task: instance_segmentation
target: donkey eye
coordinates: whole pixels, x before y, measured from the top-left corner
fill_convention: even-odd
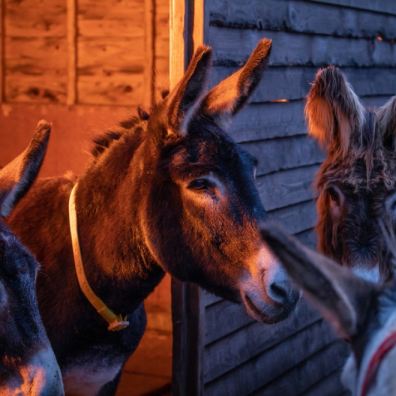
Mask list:
[[[193,179],[188,185],[188,188],[192,190],[208,190],[214,187],[214,185],[210,180],[203,178]]]

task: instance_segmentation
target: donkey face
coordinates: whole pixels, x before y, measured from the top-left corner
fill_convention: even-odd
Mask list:
[[[47,337],[39,314],[35,290],[36,277],[38,265],[35,259],[19,241],[4,223],[0,223],[0,354],[0,395],[24,395],[33,394],[38,395],[63,394],[60,371]],[[49,137],[50,127],[46,122],[40,122],[30,146],[18,157],[0,171],[0,213],[3,217],[9,214],[20,198],[24,196],[34,180],[40,168],[46,149]]]
[[[341,336],[350,340],[353,353],[345,365],[343,375],[343,382],[351,390],[353,395],[362,395],[363,387],[366,391],[365,395],[377,395],[394,394],[396,390],[396,383],[394,373],[394,365],[396,361],[395,348],[380,361],[381,366],[375,378],[367,384],[364,384],[368,375],[370,364],[375,355],[390,335],[396,331],[396,284],[394,280],[381,288],[356,276],[348,269],[340,266],[331,260],[307,248],[275,226],[265,225],[262,229],[262,235],[273,251],[279,258],[296,285],[302,288],[307,299],[314,304],[336,329]],[[395,251],[395,245],[391,250]]]
[[[393,138],[395,130],[392,126],[394,122],[388,114],[391,110],[392,101],[376,112],[365,109],[340,71],[332,66],[319,71],[307,99],[306,114],[310,133],[327,149],[327,157],[321,166],[316,182],[319,194],[317,203],[319,248],[322,252],[344,265],[353,267],[362,275],[378,282],[380,273],[384,279],[389,275],[386,250],[379,226],[379,221],[385,217],[385,199],[395,191]]]
[[[183,79],[150,119],[148,129],[152,139],[148,153],[157,151],[158,161],[155,166],[162,170],[153,178],[151,195],[152,201],[148,203],[150,219],[146,221],[146,235],[151,251],[164,269],[181,279],[195,282],[211,291],[230,299],[243,301],[249,313],[256,319],[271,322],[284,318],[297,301],[298,295],[292,289],[282,269],[261,240],[257,224],[265,215],[254,181],[254,171],[256,160],[238,146],[225,132],[225,123],[240,110],[258,83],[270,52],[271,44],[270,40],[263,40],[258,45],[243,68],[222,82],[208,93],[204,93],[205,82],[211,54],[210,48],[200,48],[195,55]],[[168,212],[155,217],[154,213],[159,198]]]

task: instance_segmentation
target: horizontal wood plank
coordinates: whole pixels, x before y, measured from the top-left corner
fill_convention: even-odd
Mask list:
[[[340,37],[369,38],[374,39],[379,36],[383,39],[396,39],[396,16],[380,14],[342,7],[336,7],[332,5],[293,0],[289,1],[269,0],[249,0],[242,2],[223,0],[217,0],[209,3],[208,7],[210,12],[209,23],[212,26],[240,29],[267,30],[272,30],[276,31],[283,30],[290,32],[319,34]]]
[[[319,68],[313,67],[270,67],[264,72],[262,80],[257,88],[250,101],[252,103],[262,102],[299,100],[305,98]],[[345,67],[341,69],[348,79],[356,93],[360,96],[388,95],[391,96],[396,94],[396,81],[393,68],[378,68],[374,67],[366,68],[355,68]],[[211,77],[211,85],[225,78],[237,69],[234,67],[219,67],[214,67]]]
[[[235,332],[231,334],[226,338],[211,344],[205,348],[205,355],[203,373],[204,382],[207,383],[223,375],[236,367],[258,355],[284,340],[287,336],[292,340],[294,334],[318,320],[318,313],[305,304],[303,301],[300,301],[295,310],[286,320],[275,325],[267,325],[255,322],[243,328],[243,331]],[[217,322],[218,326],[223,322],[219,319]]]
[[[354,9],[368,10],[386,14],[396,15],[396,5],[394,2],[385,0],[310,0],[317,3],[331,4],[339,6],[350,7]]]
[[[51,37],[66,38],[66,1],[62,0],[26,0],[22,1],[8,0],[4,0],[5,19],[4,24],[7,37],[29,37],[33,38],[42,37]]]
[[[287,395],[292,396],[306,395],[305,390],[322,377],[332,372],[344,364],[348,351],[346,344],[341,341],[337,341],[327,345],[310,355],[312,349],[307,348],[306,358],[290,371],[283,373],[281,377],[276,381],[270,384],[265,384],[261,389],[256,391],[251,395],[260,396]],[[337,379],[333,384],[328,384],[337,389],[336,393],[313,393],[315,395],[326,396],[324,395],[333,396],[344,389]],[[324,328],[322,333],[328,332],[328,329]],[[316,337],[322,337],[317,332]],[[312,336],[307,332],[306,337]]]
[[[337,369],[329,374],[329,375],[322,378],[316,383],[311,386],[310,388],[305,390],[303,394],[305,396],[315,396],[319,395],[324,396],[329,396],[340,395],[345,389],[341,381],[341,377],[342,369]]]
[[[320,163],[323,159],[323,154],[319,149],[315,141],[306,135],[301,136],[295,136],[287,138],[277,139],[259,142],[251,142],[243,143],[242,146],[259,160],[257,171],[258,176],[302,166],[313,165]]]
[[[301,34],[293,34],[285,32],[242,30],[210,27],[210,31],[208,43],[216,48],[214,56],[214,64],[224,66],[237,66],[243,63],[261,38],[266,37],[273,40],[272,52],[269,65],[278,66],[319,66],[334,64],[345,67],[351,66],[368,67],[380,66],[385,67],[396,67],[396,44],[392,42],[378,41],[363,39],[357,39],[337,38],[328,36]]]
[[[269,211],[306,201],[314,197],[312,184],[316,173],[318,169],[318,164],[305,167],[278,172],[263,176],[257,178],[256,183],[264,208]]]
[[[252,353],[249,360],[235,368],[228,371],[220,377],[214,377],[208,384],[206,380],[205,394],[210,395],[226,394],[231,396],[234,395],[249,394],[257,389],[261,385],[266,384],[273,380],[289,369],[306,360],[306,357],[321,349],[334,341],[335,337],[333,333],[328,330],[328,325],[324,321],[320,320],[310,325],[305,327],[294,333],[290,329],[288,338],[268,349],[263,354]],[[256,338],[249,338],[250,344],[254,344],[250,341]],[[222,349],[229,349],[231,344],[227,344],[227,348]],[[223,363],[224,367],[228,362],[224,361]],[[299,328],[293,327],[294,331]],[[283,393],[272,393],[273,395]],[[249,346],[244,345],[245,349]],[[222,352],[226,355],[227,351]]]
[[[268,219],[280,223],[288,232],[293,234],[302,232],[311,229],[315,226],[316,222],[316,206],[314,201],[311,200],[306,202],[284,208],[272,211],[268,213]]]

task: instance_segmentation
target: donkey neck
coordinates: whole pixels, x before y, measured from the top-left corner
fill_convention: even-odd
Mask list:
[[[141,302],[153,289],[160,281],[164,273],[151,256],[144,243],[140,227],[139,214],[139,208],[143,192],[142,184],[144,175],[138,179],[137,170],[144,145],[143,131],[138,131],[134,133],[127,133],[118,141],[113,143],[111,147],[100,157],[79,181],[76,196],[76,208],[82,257],[85,269],[89,280],[97,292],[101,293],[108,303],[124,308],[120,301]]]

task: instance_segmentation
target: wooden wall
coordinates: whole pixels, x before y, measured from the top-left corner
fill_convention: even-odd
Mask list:
[[[44,103],[136,106],[144,104],[148,106],[152,105],[154,91],[168,88],[168,1],[157,0],[2,0],[1,16],[2,26],[2,59],[1,80],[3,84],[3,101],[10,103]]]
[[[365,104],[375,106],[383,103],[396,92],[395,68],[396,64],[396,6],[393,2],[361,0],[286,1],[282,0],[215,0],[206,2],[205,17],[205,41],[215,48],[213,82],[218,81],[243,63],[260,38],[269,36],[273,41],[273,49],[269,68],[249,105],[232,124],[233,137],[260,159],[257,182],[262,200],[270,218],[278,221],[307,244],[314,246],[315,205],[311,186],[314,175],[323,157],[315,142],[307,136],[303,112],[305,95],[318,67],[330,64],[340,65]],[[241,306],[222,300],[205,292],[201,292],[200,308],[203,313],[200,319],[202,355],[200,393],[207,395],[305,395],[320,396],[345,394],[338,377],[347,351],[346,346],[336,338],[316,312],[303,303],[299,304],[295,313],[285,321],[273,326],[256,323],[245,314]]]

